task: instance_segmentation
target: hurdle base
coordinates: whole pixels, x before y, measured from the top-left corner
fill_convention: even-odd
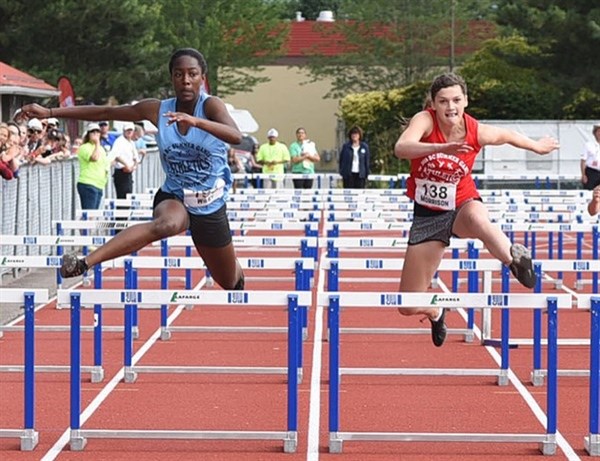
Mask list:
[[[23,433],[20,438],[20,447],[21,451],[32,451],[38,445],[39,439],[39,433],[33,429],[25,429]]]
[[[124,382],[127,383],[134,383],[137,379],[138,373],[132,370],[131,367],[125,367],[124,376]]]
[[[94,383],[98,383],[103,381],[104,377],[104,371],[102,367],[100,366],[94,366],[91,372],[91,382]]]
[[[71,451],[83,451],[87,443],[87,439],[81,435],[79,430],[71,430],[71,433],[69,445]]]
[[[342,453],[343,449],[343,439],[339,437],[337,432],[332,432],[330,433],[329,444],[329,452],[332,453]]]
[[[540,443],[539,448],[543,455],[555,455],[557,450],[556,435],[548,434],[546,439]]]
[[[464,342],[467,343],[473,343],[475,338],[474,332],[472,331],[468,331],[464,336]]]
[[[556,453],[556,436],[553,434],[518,434],[496,433],[443,433],[391,432],[330,432],[329,445],[329,449],[330,453],[342,453],[343,440],[356,441],[413,442],[448,442],[452,443],[461,442],[475,442],[480,443],[484,442],[499,443],[503,442],[514,443],[539,443],[540,450],[546,455],[552,455]]]
[[[590,456],[600,456],[600,434],[591,434],[588,436],[584,437],[584,445],[585,449]]]
[[[171,336],[171,332],[166,328],[168,327],[162,327],[161,329],[160,338],[161,340],[166,341],[170,340]]]
[[[508,370],[502,369],[501,369],[498,376],[498,380],[497,382],[498,386],[506,386],[510,383],[509,382]]]
[[[297,451],[298,439],[297,433],[296,431],[292,431],[287,434],[286,438],[284,438],[284,445],[283,449],[285,453],[294,453]]]
[[[532,371],[531,376],[531,381],[532,385],[536,387],[543,386],[545,380],[544,379],[545,373],[541,370],[535,369],[537,370]]]

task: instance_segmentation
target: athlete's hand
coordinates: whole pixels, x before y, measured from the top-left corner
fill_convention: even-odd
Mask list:
[[[166,112],[163,117],[167,118],[167,126],[173,125],[171,124],[176,123],[181,124],[182,128],[186,128],[195,126],[196,118],[186,113],[180,112]]]
[[[534,151],[538,154],[543,155],[547,154],[560,147],[560,145],[557,140],[551,137],[547,136],[540,139],[536,142],[537,145]]]
[[[16,122],[25,121],[34,118],[46,118],[50,117],[50,109],[44,107],[38,104],[32,103],[34,104],[28,104],[24,106],[14,114],[14,118]]]
[[[472,146],[467,143],[463,142],[451,142],[443,145],[444,146],[441,152],[448,154],[455,155],[466,154],[471,152],[474,150]]]

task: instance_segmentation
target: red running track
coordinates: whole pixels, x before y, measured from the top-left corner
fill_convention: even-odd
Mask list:
[[[323,309],[312,306],[309,321],[309,338],[304,344],[304,379],[300,385],[299,442],[296,454],[283,453],[281,441],[197,441],[90,439],[83,452],[70,452],[68,446],[69,405],[68,374],[36,373],[36,428],[40,433],[40,443],[33,452],[19,452],[19,440],[0,439],[0,459],[5,460],[130,460],[358,460],[524,460],[542,457],[535,443],[345,442],[343,454],[328,454],[327,400],[328,392],[328,347],[323,326],[326,321]],[[83,428],[124,429],[251,430],[284,430],[286,422],[286,388],[284,376],[186,375],[140,374],[135,384],[121,382],[123,347],[122,333],[104,333],[104,381],[93,385],[87,375],[83,375]],[[341,391],[341,430],[350,431],[544,433],[535,411],[543,416],[546,387],[533,387],[528,380],[532,361],[530,347],[522,346],[511,351],[511,369],[515,374],[509,386],[497,386],[495,377],[408,377],[343,376]],[[141,365],[284,366],[286,359],[286,338],[279,334],[197,334],[175,333],[169,341],[158,340],[159,311],[140,311],[140,337],[133,343]],[[394,367],[497,368],[496,351],[451,335],[442,349],[433,346],[428,335],[343,335],[342,340],[342,366]],[[588,378],[559,377],[559,403],[558,428],[562,437],[555,459],[587,459],[582,445],[587,429]],[[180,311],[174,325],[286,325],[285,311],[209,307]],[[0,427],[22,427],[22,376],[16,374],[0,374]],[[417,318],[403,318],[393,311],[357,309],[342,312],[343,326],[424,327]],[[68,333],[36,333],[37,364],[68,364],[69,348]],[[589,336],[589,312],[560,312],[560,337],[581,338]],[[0,340],[0,363],[7,364],[22,363],[22,334],[6,333]],[[561,347],[559,368],[588,368],[589,354],[585,347]],[[294,284],[275,280],[278,275],[261,272],[264,282],[248,277],[247,290],[291,290]],[[47,306],[36,313],[36,324],[69,324],[69,311]],[[380,283],[375,280],[370,284],[346,282],[340,287],[345,291],[395,291],[398,283]],[[530,337],[531,313],[512,314],[512,337]],[[92,363],[92,333],[83,333],[83,364]],[[122,325],[122,311],[105,310],[105,325]],[[448,314],[449,327],[464,328],[465,322],[461,311]],[[91,326],[93,320],[91,310],[84,310],[83,323]],[[323,288],[323,274],[316,274],[315,289]],[[499,321],[495,313],[493,334],[497,337]],[[450,287],[450,274],[442,274],[442,281]],[[157,283],[140,285],[140,288],[157,288]],[[573,286],[573,280],[566,276],[565,287]],[[256,249],[251,255],[270,256]],[[364,272],[356,277],[373,277],[372,273]],[[193,282],[197,283],[203,274],[196,273]],[[170,287],[183,288],[180,281]],[[545,287],[544,291],[555,292],[553,287]],[[121,288],[114,281],[109,288]],[[512,282],[510,290],[520,290]],[[272,257],[286,256],[279,252]]]

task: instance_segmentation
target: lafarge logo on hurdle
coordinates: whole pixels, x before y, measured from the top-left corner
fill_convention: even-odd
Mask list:
[[[8,265],[13,264],[25,264],[25,260],[20,258],[8,257],[3,257],[0,263],[0,266]]]
[[[458,303],[462,302],[460,296],[451,296],[434,294],[431,299],[429,304],[432,305],[436,305],[439,303]]]
[[[170,302],[173,303],[188,301],[200,301],[202,295],[199,293],[185,293],[173,292],[170,299]]]

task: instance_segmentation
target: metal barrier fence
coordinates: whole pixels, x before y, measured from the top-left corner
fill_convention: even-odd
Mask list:
[[[52,220],[67,220],[76,218],[76,213],[80,206],[76,185],[80,166],[75,158],[46,165],[25,165],[20,168],[18,180],[1,181],[0,220],[0,235],[50,235],[54,233]],[[164,177],[157,149],[150,150],[141,165],[134,174],[134,192],[143,192],[148,188],[160,186]],[[5,246],[0,249],[0,255],[45,255],[51,253],[52,247],[29,247],[23,246],[11,247]],[[116,192],[110,179],[104,191],[104,199],[114,198]]]

